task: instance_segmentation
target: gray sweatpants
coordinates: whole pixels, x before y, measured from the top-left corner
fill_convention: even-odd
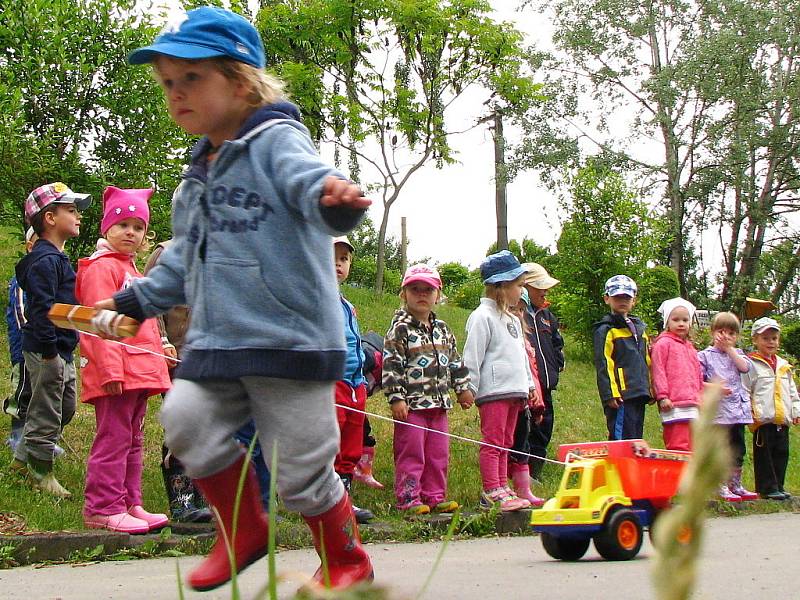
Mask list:
[[[308,516],[316,516],[327,511],[340,501],[344,493],[343,485],[333,469],[333,463],[339,447],[339,432],[335,412],[333,382],[302,381],[262,377],[245,377],[238,380],[193,381],[176,379],[166,397],[159,417],[165,429],[165,444],[183,463],[188,474],[195,479],[216,474],[233,464],[243,453],[233,434],[252,417],[255,422],[267,465],[271,460],[273,444],[277,440],[278,461],[277,488],[286,508]]]
[[[59,355],[47,361],[39,353],[23,352],[24,362],[30,376],[31,388],[31,396],[23,432],[23,443],[18,444],[15,453],[15,458],[23,462],[27,462],[29,455],[35,459],[52,463],[54,456],[54,448],[64,427],[72,420],[76,409],[76,378],[74,362],[67,362]]]

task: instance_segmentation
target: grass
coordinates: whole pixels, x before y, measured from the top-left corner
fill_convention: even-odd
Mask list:
[[[74,499],[59,501],[34,491],[28,484],[6,471],[12,456],[7,446],[0,444],[0,512],[15,512],[25,519],[28,531],[82,530],[83,526],[81,515],[85,473],[85,461],[91,446],[94,429],[94,412],[89,405],[80,404],[73,421],[65,430],[65,444],[69,452],[57,461],[55,471],[57,477],[74,495]],[[567,333],[567,366],[554,397],[555,427],[551,457],[560,443],[606,439],[605,421],[597,395],[593,367],[579,352]],[[385,490],[374,490],[356,484],[353,498],[358,505],[374,510],[378,520],[390,523],[389,531],[363,529],[364,541],[392,539],[409,540],[440,536],[441,532],[426,525],[424,521],[406,519],[393,509],[392,423],[373,418],[371,423],[377,442],[375,477],[386,485]],[[161,399],[155,398],[150,402],[145,423],[145,468],[143,476],[144,504],[149,510],[167,512],[168,508],[159,466],[163,433],[156,417]],[[477,458],[477,446],[453,439],[450,448],[449,497],[459,502],[469,511],[477,505],[481,487]],[[377,296],[369,290],[347,287],[344,293],[357,308],[362,334],[372,329],[382,334],[388,329],[394,310],[401,303],[396,296]],[[457,407],[450,412],[450,428],[453,433],[473,439],[480,439],[478,412],[475,408],[465,411]],[[787,486],[789,492],[800,493],[800,443],[797,428],[793,428]],[[462,346],[468,311],[453,306],[442,306],[436,313],[451,326]],[[547,464],[543,470],[542,487],[535,489],[537,495],[549,497],[556,491],[562,471],[558,465]],[[651,407],[647,412],[645,438],[653,447],[663,447],[660,424],[655,409]],[[7,239],[5,244],[0,243],[0,275],[11,276],[16,242]],[[388,417],[390,412],[383,396],[378,394],[368,400],[367,411]],[[0,377],[10,369],[4,332],[0,341]],[[487,531],[478,521],[465,528],[470,519],[465,518],[460,529],[463,533]],[[752,469],[749,444],[745,468],[745,483],[752,487]],[[10,418],[0,417],[0,441],[8,437]],[[310,537],[294,534],[290,546],[308,545]],[[754,510],[763,511],[777,510],[775,503],[759,502]],[[0,381],[0,397],[4,397],[10,390],[5,376]],[[298,516],[287,515],[289,525],[300,523]],[[728,507],[720,509],[725,515],[732,510]]]

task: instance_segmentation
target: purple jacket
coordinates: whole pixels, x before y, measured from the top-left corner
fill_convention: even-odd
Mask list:
[[[753,423],[750,394],[742,381],[742,374],[728,355],[715,347],[711,346],[698,353],[698,357],[703,373],[704,380],[721,379],[724,385],[732,392],[721,399],[715,423],[724,425],[743,424]],[[742,350],[737,349],[737,353],[744,357],[752,370],[752,363]]]
[[[676,407],[699,406],[703,388],[703,378],[696,349],[690,340],[683,340],[679,337],[667,331],[658,335],[651,348],[652,381],[657,401],[668,397]]]

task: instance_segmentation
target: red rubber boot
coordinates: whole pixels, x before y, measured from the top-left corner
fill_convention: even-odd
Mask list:
[[[245,459],[244,455],[225,470],[211,476],[194,480],[208,502],[219,514],[216,522],[217,530],[217,538],[211,551],[204,561],[191,572],[186,580],[189,586],[198,591],[206,591],[221,586],[231,579],[231,568],[225,538],[227,536],[235,558],[236,571],[239,572],[260,558],[266,555],[268,550],[268,518],[262,507],[259,487],[252,465],[247,464],[247,472],[241,495],[235,539],[233,537],[233,516],[238,484]]]
[[[315,547],[321,558],[325,556],[331,588],[336,589],[346,588],[360,582],[373,580],[373,568],[368,555],[361,544],[360,537],[348,494],[345,493],[340,501],[326,513],[313,517],[303,516],[311,531]],[[327,586],[322,565],[314,575],[314,580],[320,584]]]

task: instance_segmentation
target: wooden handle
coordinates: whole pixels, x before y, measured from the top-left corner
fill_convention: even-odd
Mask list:
[[[98,311],[92,307],[79,305],[55,303],[48,313],[48,317],[58,328],[71,329],[92,333],[99,333],[92,323],[92,319],[97,315]],[[120,337],[131,337],[136,335],[141,324],[134,319],[120,314],[115,320],[114,327],[115,334]]]

